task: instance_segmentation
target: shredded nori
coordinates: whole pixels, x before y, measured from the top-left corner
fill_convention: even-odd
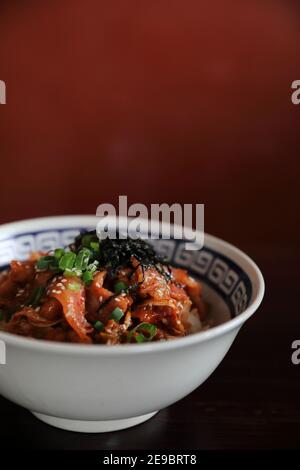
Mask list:
[[[155,267],[156,270],[168,278],[170,277],[169,268],[165,259],[157,254],[152,246],[144,240],[140,239],[133,239],[129,237],[125,239],[118,238],[114,239],[107,238],[99,240],[96,231],[86,231],[77,236],[74,243],[69,247],[76,253],[86,245],[86,239],[90,242],[99,242],[99,251],[93,253],[93,258],[98,261],[100,267],[106,269],[112,278],[120,268],[128,267],[132,267],[132,257],[134,257],[144,269],[151,267]]]

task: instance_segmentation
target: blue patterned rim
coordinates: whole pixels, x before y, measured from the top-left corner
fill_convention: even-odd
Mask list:
[[[184,249],[185,241],[172,239],[170,240],[153,240],[156,250],[162,255],[166,257],[170,264],[187,269],[190,273],[213,289],[226,303],[231,313],[232,318],[243,312],[249,306],[252,296],[252,284],[248,276],[244,270],[229,258],[214,250],[205,246],[200,251],[188,251]],[[13,259],[25,259],[31,251],[48,251],[57,247],[64,247],[70,244],[79,232],[86,230],[87,226],[69,229],[56,229],[35,231],[16,235],[0,241],[0,270],[6,269],[9,263]]]

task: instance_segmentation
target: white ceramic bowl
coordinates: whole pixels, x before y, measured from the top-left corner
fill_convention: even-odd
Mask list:
[[[222,360],[242,325],[257,309],[262,300],[264,292],[264,282],[261,272],[251,259],[235,247],[212,236],[205,235],[205,247],[200,251],[184,252],[184,242],[176,240],[165,240],[158,242],[157,249],[167,255],[173,264],[187,268],[204,282],[204,297],[211,305],[211,313],[218,325],[206,331],[166,342],[115,346],[66,344],[35,340],[0,332],[0,340],[4,341],[6,348],[6,365],[0,365],[0,393],[6,398],[28,409],[44,422],[69,430],[84,432],[102,432],[123,429],[145,421],[162,409],[186,396],[206,380]],[[0,226],[0,267],[4,267],[14,258],[24,259],[31,250],[45,250],[69,244],[80,229],[94,228],[97,218],[92,216],[65,216],[27,220]]]

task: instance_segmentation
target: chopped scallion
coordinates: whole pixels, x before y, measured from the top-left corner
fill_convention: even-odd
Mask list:
[[[43,286],[38,286],[35,290],[32,297],[31,298],[28,303],[28,305],[32,305],[32,307],[36,307],[38,304],[43,295],[44,295],[45,289]]]
[[[85,283],[85,284],[89,284],[93,279],[93,273],[90,271],[85,271],[82,276],[82,278]]]
[[[90,250],[86,249],[88,248],[82,248],[84,249],[80,250],[76,257],[75,266],[77,269],[84,270],[87,268],[91,254]]]
[[[100,242],[91,241],[90,244],[91,249],[95,251],[99,251],[100,246],[99,243]]]
[[[56,260],[54,256],[50,256],[46,255],[48,256],[44,256],[38,259],[36,265],[39,270],[46,270],[48,269],[50,264],[55,262]]]
[[[94,235],[88,234],[86,234],[82,236],[82,246],[86,247],[90,247],[90,244],[92,240],[93,236]]]
[[[74,276],[81,277],[82,275],[82,271],[79,269],[74,268],[70,269],[67,268],[63,273],[65,277],[70,277]]]
[[[136,334],[135,339],[135,340],[137,343],[141,343],[145,341],[145,338],[143,334],[140,333]]]
[[[66,252],[62,257],[59,262],[59,267],[61,270],[72,269],[74,266],[76,255],[74,252]]]
[[[69,282],[68,285],[68,289],[72,290],[73,291],[79,291],[80,289],[80,284],[78,282],[74,281],[75,282]]]
[[[111,312],[110,317],[110,319],[112,319],[117,322],[121,321],[120,320],[124,315],[123,311],[118,307],[117,307]]]
[[[102,331],[104,327],[104,324],[100,321],[96,321],[94,324],[94,328],[99,331]]]
[[[98,264],[99,264],[97,260],[95,260],[95,261],[87,266],[87,270],[92,272],[93,273],[97,270]]]
[[[127,289],[127,285],[122,281],[118,281],[114,286],[114,292],[118,294]]]
[[[55,249],[54,253],[54,257],[58,260],[65,254],[65,250],[61,248],[56,248],[58,249]]]
[[[140,336],[140,334],[143,338],[143,342],[146,341],[152,341],[152,340],[155,336],[157,332],[157,327],[153,324],[145,322],[142,322],[130,331],[127,340],[129,342],[131,342],[131,339],[134,338],[136,342],[142,342]],[[147,335],[143,334],[147,332]]]

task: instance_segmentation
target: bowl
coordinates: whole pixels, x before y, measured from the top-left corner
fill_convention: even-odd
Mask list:
[[[203,248],[198,251],[186,251],[184,240],[153,240],[158,251],[168,257],[171,264],[188,269],[190,273],[203,282],[205,302],[209,305],[209,316],[215,325],[210,329],[181,338],[163,342],[109,346],[97,345],[65,344],[32,339],[0,332],[0,341],[6,350],[6,365],[0,365],[0,395],[28,409],[39,419],[56,427],[79,432],[102,432],[120,430],[144,422],[160,410],[185,397],[205,381],[220,363],[229,349],[241,327],[257,309],[262,300],[264,292],[264,280],[256,264],[245,254],[233,246],[215,237],[205,234]],[[68,245],[81,230],[95,228],[98,218],[94,216],[61,216],[20,221],[0,226],[0,268],[5,269],[12,258],[25,259],[30,251],[51,249],[55,247]]]

